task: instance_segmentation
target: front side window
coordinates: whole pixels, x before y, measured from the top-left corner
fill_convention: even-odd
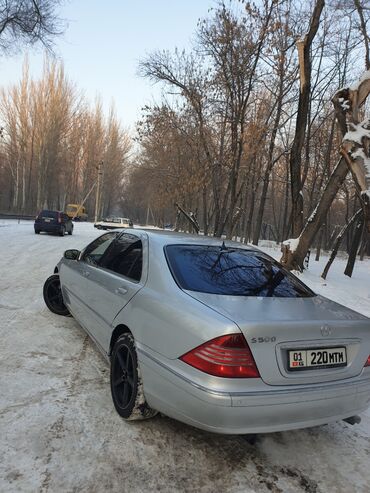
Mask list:
[[[165,249],[167,260],[171,271],[177,283],[182,289],[213,294],[237,296],[273,297],[306,297],[315,296],[312,291],[275,261],[261,252],[242,249],[217,246],[185,245],[168,245]]]
[[[91,265],[97,266],[105,253],[117,235],[118,234],[114,232],[110,232],[98,238],[88,245],[83,253],[82,260]]]
[[[105,268],[135,281],[140,281],[142,272],[143,255],[142,254],[142,243],[140,239],[134,235],[128,234],[124,234],[118,237],[101,263],[101,267]]]

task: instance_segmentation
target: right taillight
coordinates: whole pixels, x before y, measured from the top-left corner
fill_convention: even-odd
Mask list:
[[[212,375],[220,377],[233,378],[258,378],[260,375],[249,347],[243,335],[241,334],[230,334],[215,338],[199,346],[180,357],[181,360],[199,370]]]
[[[370,355],[369,355],[366,362],[365,363],[364,367],[365,365],[365,367],[370,366]]]

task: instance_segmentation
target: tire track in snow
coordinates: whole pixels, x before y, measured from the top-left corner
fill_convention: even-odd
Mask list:
[[[88,346],[89,346],[89,336],[86,335],[83,339],[81,350],[75,358],[71,368],[71,377],[68,386],[66,387],[67,391],[65,396],[60,404],[60,409],[61,415],[50,426],[47,432],[47,437],[45,445],[45,449],[47,453],[44,463],[45,463],[45,469],[41,476],[43,479],[40,488],[40,492],[45,493],[49,491],[50,484],[52,480],[52,474],[50,471],[50,465],[52,462],[54,452],[58,449],[55,442],[57,442],[64,437],[66,430],[64,422],[64,416],[67,412],[68,402],[75,392],[78,383],[82,383],[80,378],[81,374],[82,366],[85,360]]]

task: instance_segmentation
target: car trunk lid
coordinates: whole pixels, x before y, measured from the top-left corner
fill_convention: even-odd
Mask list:
[[[189,295],[236,323],[244,335],[250,347],[263,380],[269,385],[289,385],[331,381],[352,377],[360,373],[370,352],[370,320],[366,317],[321,296],[316,296],[305,298],[252,297],[219,295],[188,291]],[[301,371],[294,371],[289,368],[289,351],[301,351],[322,350],[331,348],[345,348],[347,362],[345,366],[305,369]]]

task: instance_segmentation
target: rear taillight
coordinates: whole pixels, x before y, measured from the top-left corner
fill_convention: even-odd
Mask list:
[[[62,218],[60,213],[58,213],[58,223],[61,223],[62,222]]]
[[[235,378],[256,378],[260,376],[252,354],[243,334],[231,334],[216,338],[195,348],[179,358],[186,363],[204,372],[218,377]]]
[[[366,361],[364,366],[366,367],[370,366],[370,354],[367,359],[367,361]]]
[[[39,217],[41,213],[41,211],[36,215],[35,219],[37,220]]]

